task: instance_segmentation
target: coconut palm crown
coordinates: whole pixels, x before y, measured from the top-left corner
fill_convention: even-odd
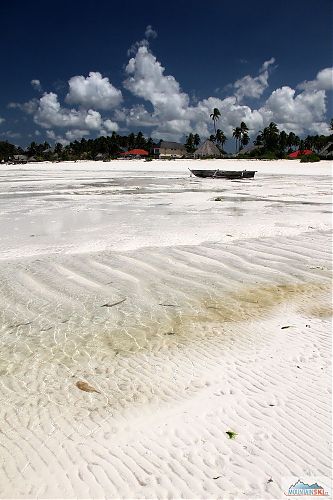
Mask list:
[[[214,108],[213,111],[214,112],[210,114],[210,116],[212,119],[214,124],[214,128],[215,134],[216,136],[216,121],[218,121],[221,115],[221,114],[218,108]]]

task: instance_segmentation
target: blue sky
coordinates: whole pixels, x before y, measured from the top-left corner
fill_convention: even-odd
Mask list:
[[[78,138],[111,134],[113,129],[121,134],[140,130],[156,139],[182,140],[191,131],[206,137],[213,131],[209,114],[215,106],[222,112],[218,126],[230,137],[233,129],[243,120],[248,124],[252,138],[272,120],[287,131],[293,130],[300,135],[327,132],[327,123],[332,116],[332,43],[331,39],[332,5],[330,0],[281,0],[273,4],[266,1],[230,1],[200,2],[196,0],[116,2],[100,0],[96,3],[72,1],[29,2],[17,0],[0,5],[2,50],[2,71],[0,99],[0,138],[23,146],[33,141],[66,142]]]

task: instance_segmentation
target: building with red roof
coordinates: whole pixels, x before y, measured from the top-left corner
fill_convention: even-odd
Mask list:
[[[311,150],[307,150],[307,149],[305,150],[299,150],[295,151],[288,155],[289,158],[298,158],[300,156],[313,154],[313,151]]]
[[[134,149],[124,152],[120,153],[125,156],[148,156],[149,154],[149,152],[143,149]]]

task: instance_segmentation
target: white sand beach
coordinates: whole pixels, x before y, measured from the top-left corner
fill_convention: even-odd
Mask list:
[[[43,498],[283,499],[286,478],[331,478],[331,241],[332,219],[331,196],[332,167],[329,161],[305,165],[296,161],[188,160],[143,162],[121,160],[109,162],[76,162],[0,166],[0,379],[1,385],[0,498]],[[258,170],[254,180],[202,179],[191,177],[188,168],[209,168]]]

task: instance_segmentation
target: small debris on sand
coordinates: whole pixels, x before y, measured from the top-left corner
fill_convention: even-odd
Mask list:
[[[126,298],[123,299],[117,302],[113,303],[107,303],[102,305],[101,307],[112,307],[120,304],[124,302],[125,300],[126,302]]]
[[[100,394],[100,391],[96,390],[93,386],[90,385],[86,382],[82,381],[78,381],[77,383],[76,381],[76,386],[81,390],[87,392],[95,392]]]

